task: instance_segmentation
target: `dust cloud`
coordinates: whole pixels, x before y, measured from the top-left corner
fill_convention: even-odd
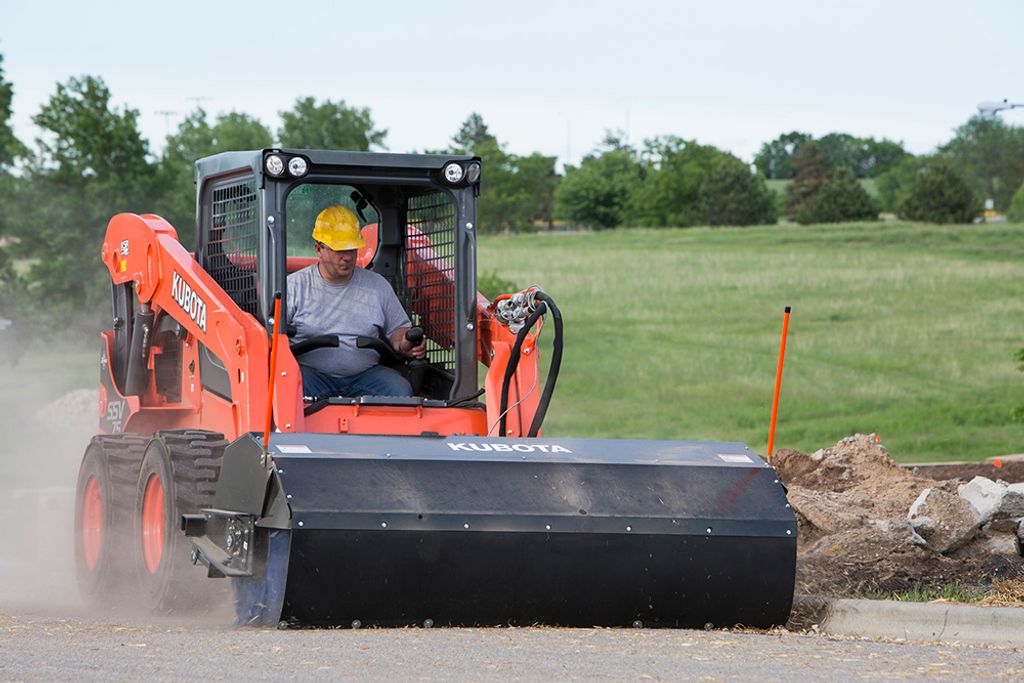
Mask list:
[[[17,342],[0,334],[0,439],[0,607],[58,610],[76,610],[81,608],[73,566],[75,487],[80,460],[89,440],[97,431],[98,390],[94,388],[66,392],[67,383],[56,380],[21,348],[10,348]],[[48,383],[61,384],[59,390]]]
[[[0,614],[26,612],[111,619],[118,623],[139,623],[228,625],[233,621],[229,581],[218,581],[207,587],[205,575],[200,578],[209,597],[206,609],[186,613],[156,614],[142,607],[133,591],[134,583],[124,585],[120,597],[107,599],[99,612],[80,597],[75,568],[75,496],[80,463],[90,441],[99,431],[99,355],[83,351],[82,346],[70,347],[68,359],[62,359],[60,346],[46,350],[17,348],[0,332]],[[95,385],[75,389],[70,387],[88,382],[96,377]]]

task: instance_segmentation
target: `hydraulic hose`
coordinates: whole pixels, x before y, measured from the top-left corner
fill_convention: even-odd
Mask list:
[[[149,303],[142,303],[140,311],[135,314],[131,338],[124,392],[125,396],[142,396],[148,389],[150,376],[147,369],[147,364],[152,341],[152,331],[154,326],[155,314]]]
[[[500,407],[500,422],[498,436],[506,437],[506,420],[508,408],[508,395],[511,379],[517,368],[519,361],[523,342],[536,322],[547,312],[547,306],[542,302],[526,319],[523,326],[519,331],[506,368],[502,385]]]
[[[551,311],[554,322],[554,334],[552,356],[544,389],[528,433],[528,437],[536,437],[544,420],[558,378],[563,352],[563,321],[559,310],[553,299],[543,292],[537,292],[536,297],[542,307],[546,304]]]

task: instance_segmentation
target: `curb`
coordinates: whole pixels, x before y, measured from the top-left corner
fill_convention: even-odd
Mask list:
[[[805,628],[816,622],[820,633],[928,641],[932,642],[984,644],[1003,647],[1024,648],[1024,609],[1013,607],[983,607],[946,603],[919,603],[858,599],[831,599],[800,595],[794,602],[794,616],[790,623]]]

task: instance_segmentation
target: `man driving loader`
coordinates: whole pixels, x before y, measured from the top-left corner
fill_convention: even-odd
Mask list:
[[[425,356],[425,341],[414,344],[405,338],[411,322],[389,283],[381,276],[356,265],[357,251],[365,246],[355,214],[345,206],[335,205],[320,211],[312,231],[318,262],[288,276],[287,301],[289,320],[296,330],[294,341],[298,342],[320,335],[337,335],[339,343],[338,347],[320,348],[304,353],[299,359],[304,395],[318,397],[341,396],[411,396],[411,384],[394,369],[380,365],[377,351],[356,347],[357,336],[385,337],[397,353],[419,359]]]

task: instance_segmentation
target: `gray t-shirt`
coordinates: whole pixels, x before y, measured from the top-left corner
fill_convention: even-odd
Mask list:
[[[383,333],[389,338],[398,329],[411,326],[410,321],[389,283],[378,274],[356,267],[350,280],[345,284],[333,285],[324,281],[316,263],[288,276],[287,299],[288,319],[298,330],[292,340],[297,342],[317,335],[338,334],[340,345],[336,348],[321,348],[306,353],[298,358],[300,363],[332,375],[345,377],[357,374],[379,363],[379,356],[374,350],[356,348],[356,336],[363,335],[377,337]]]

